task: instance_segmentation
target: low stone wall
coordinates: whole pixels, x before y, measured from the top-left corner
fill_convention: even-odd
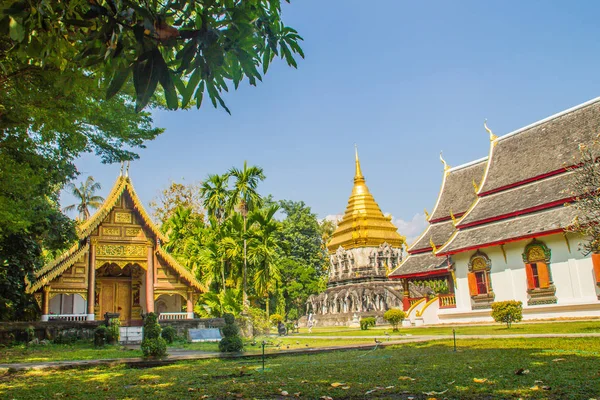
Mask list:
[[[159,321],[160,327],[170,326],[174,327],[177,331],[177,335],[184,338],[188,338],[188,330],[191,329],[214,328],[221,328],[225,326],[225,322],[223,318],[203,318],[199,319],[173,320],[165,320]]]
[[[25,342],[27,338],[26,328],[32,327],[35,333],[35,337],[39,340],[47,339],[52,340],[62,332],[69,331],[72,333],[77,333],[82,337],[93,337],[93,332],[97,326],[103,323],[103,321],[34,321],[30,322],[4,322],[0,323],[0,344],[9,344],[16,341],[21,342]]]
[[[314,327],[331,326],[350,326],[355,314],[357,315],[359,319],[367,317],[375,317],[378,325],[386,324],[383,318],[384,311],[378,311],[376,312],[370,312],[342,313],[322,315],[313,315],[313,320],[317,321]],[[306,315],[299,319],[299,327],[307,327],[308,321]]]

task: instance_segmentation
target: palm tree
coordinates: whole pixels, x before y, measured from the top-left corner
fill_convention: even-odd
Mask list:
[[[228,185],[229,177],[227,174],[221,175],[211,174],[206,181],[203,182],[200,190],[200,194],[203,199],[203,205],[206,209],[209,216],[211,215],[215,217],[220,225],[221,224],[226,214],[229,195]]]
[[[100,207],[104,201],[104,198],[95,194],[96,191],[101,189],[100,183],[94,181],[93,176],[88,176],[85,182],[81,183],[79,187],[72,183],[67,184],[66,187],[79,202],[68,206],[63,209],[64,212],[70,212],[76,209],[79,213],[79,219],[83,221],[88,219],[90,216],[90,209],[96,209]]]
[[[242,273],[243,287],[243,303],[245,310],[248,306],[247,287],[247,240],[246,236],[247,230],[247,220],[248,212],[260,207],[261,203],[261,197],[256,190],[259,182],[265,179],[263,169],[257,166],[252,166],[248,167],[246,160],[242,170],[234,167],[229,170],[227,175],[235,179],[234,185],[229,198],[228,208],[231,210],[238,208],[243,218],[244,249],[243,250],[243,269]]]
[[[253,228],[249,248],[249,257],[252,263],[255,267],[254,283],[257,294],[266,297],[266,309],[267,319],[269,316],[269,294],[272,284],[280,281],[280,273],[278,255],[280,247],[277,241],[277,234],[281,228],[280,223],[273,217],[280,207],[273,205],[268,208],[252,213],[249,219]]]

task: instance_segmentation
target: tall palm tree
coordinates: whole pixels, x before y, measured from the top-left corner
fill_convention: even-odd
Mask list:
[[[246,161],[244,161],[243,169],[239,169],[234,167],[229,170],[227,175],[235,180],[229,199],[229,210],[239,209],[243,219],[244,248],[243,251],[243,269],[242,273],[243,287],[243,304],[245,309],[249,306],[247,294],[247,220],[248,212],[260,207],[262,198],[257,191],[258,183],[266,178],[263,169],[257,166],[248,166]]]
[[[269,316],[269,293],[274,283],[280,281],[280,272],[278,256],[280,248],[277,239],[277,234],[281,228],[281,224],[273,217],[280,207],[273,205],[263,210],[258,210],[251,214],[249,220],[252,231],[249,246],[249,258],[251,262],[255,267],[254,284],[257,294],[266,297],[266,309],[267,319]]]
[[[86,180],[78,187],[73,183],[66,184],[66,187],[77,200],[79,202],[68,206],[63,209],[64,212],[70,212],[76,209],[79,213],[79,219],[83,221],[88,219],[90,216],[90,209],[96,209],[100,207],[104,201],[104,198],[95,194],[96,191],[101,189],[100,183],[94,181],[93,176],[88,176]]]
[[[219,223],[222,223],[226,215],[227,208],[229,197],[229,191],[228,186],[229,176],[226,174],[222,175],[212,174],[208,176],[207,180],[203,182],[200,188],[200,194],[203,200],[203,205],[206,209],[209,216],[214,216]]]

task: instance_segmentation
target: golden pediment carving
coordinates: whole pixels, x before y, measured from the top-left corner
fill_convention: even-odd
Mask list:
[[[102,230],[102,234],[105,236],[119,236],[121,235],[121,231],[119,227],[103,227]]]
[[[132,223],[132,214],[128,212],[115,212],[115,222],[118,223]]]
[[[103,244],[97,246],[96,253],[96,257],[101,258],[133,258],[138,259],[147,257],[147,246],[144,244]]]
[[[133,237],[138,236],[141,231],[141,228],[126,228],[125,232],[125,236],[129,237]]]

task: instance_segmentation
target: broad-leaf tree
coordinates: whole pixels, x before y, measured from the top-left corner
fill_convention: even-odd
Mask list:
[[[25,61],[23,65],[48,66],[62,71],[70,67],[82,68],[99,73],[106,82],[106,97],[110,98],[119,92],[126,82],[134,81],[136,109],[140,110],[146,106],[159,85],[169,108],[174,109],[193,103],[200,109],[204,95],[208,96],[215,107],[219,105],[229,112],[221,96],[231,85],[236,88],[245,78],[253,86],[260,80],[274,58],[279,55],[289,66],[297,67],[295,55],[304,56],[299,43],[302,39],[295,30],[285,25],[281,18],[280,0],[174,0],[141,2],[133,0],[73,0],[69,1],[47,0],[8,0],[0,9],[0,33],[11,39],[10,54]],[[18,69],[9,74],[20,74]]]

